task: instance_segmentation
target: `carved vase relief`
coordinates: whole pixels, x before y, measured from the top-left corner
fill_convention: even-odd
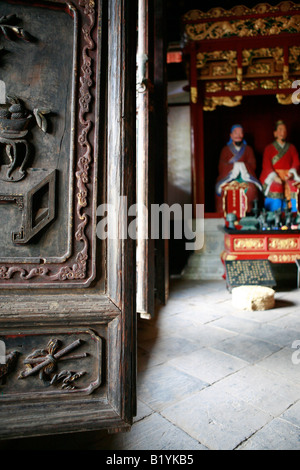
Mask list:
[[[18,231],[12,232],[12,242],[16,244],[27,243],[55,218],[55,170],[49,170],[42,168],[26,168],[30,157],[30,145],[27,139],[30,125],[33,120],[33,116],[17,98],[8,98],[7,103],[0,105],[0,146],[8,159],[8,164],[2,164],[0,170],[1,185],[0,190],[0,203],[15,203],[20,211],[20,227]],[[45,133],[47,129],[47,122],[44,116],[48,111],[41,111],[34,109],[33,113],[39,126]]]
[[[95,215],[92,199],[95,165],[92,144],[94,137],[95,104],[92,99],[93,82],[92,77],[92,66],[96,52],[92,34],[95,24],[94,4],[85,0],[78,0],[73,4],[59,0],[53,9],[53,3],[45,0],[34,6],[14,1],[0,3],[0,79],[6,90],[4,101],[0,99],[0,216],[3,223],[1,230],[2,248],[0,256],[0,287],[87,287],[94,276],[94,261],[91,257],[95,234],[86,232]],[[78,54],[79,47],[82,52],[81,58]]]

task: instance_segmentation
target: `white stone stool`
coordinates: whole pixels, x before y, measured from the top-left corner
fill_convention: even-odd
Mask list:
[[[273,308],[275,305],[275,301],[274,296],[275,292],[272,288],[261,286],[240,286],[232,289],[232,300],[233,306],[239,309],[246,310],[265,310]]]

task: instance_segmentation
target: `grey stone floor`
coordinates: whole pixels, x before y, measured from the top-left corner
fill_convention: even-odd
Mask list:
[[[300,341],[300,289],[280,290],[275,293],[276,307],[266,311],[246,312],[233,307],[230,294],[227,290],[224,281],[185,281],[178,279],[172,281],[169,303],[156,311],[155,319],[138,321],[138,411],[131,432],[117,435],[96,432],[52,437],[51,447],[60,449],[154,450],[300,450],[300,353],[295,347],[295,342]],[[41,449],[47,440],[40,439],[18,442],[19,448],[29,448],[36,445]]]

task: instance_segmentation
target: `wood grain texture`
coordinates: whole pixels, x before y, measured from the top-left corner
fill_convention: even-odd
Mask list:
[[[128,207],[135,203],[135,163],[136,115],[135,100],[136,78],[136,59],[131,50],[136,50],[136,1],[121,0],[109,3],[108,12],[109,23],[108,34],[108,159],[107,165],[108,173],[107,201],[115,208],[115,212],[109,216],[109,221],[115,234],[120,234],[115,240],[109,240],[107,254],[107,292],[109,297],[122,312],[121,323],[121,413],[125,420],[130,422],[135,411],[136,398],[135,394],[136,354],[135,346],[136,342],[136,277],[135,273],[136,259],[135,252],[136,248],[135,241],[128,237],[121,237],[127,228],[122,221],[120,205],[120,197],[126,197]]]
[[[89,396],[79,398],[67,393],[55,398],[39,398],[33,395],[31,400],[20,403],[12,401],[0,406],[0,419],[5,425],[0,427],[0,439],[100,429],[129,430],[135,410],[136,363],[135,256],[135,240],[124,239],[100,241],[96,239],[96,210],[99,203],[110,203],[114,207],[109,219],[119,234],[127,229],[127,218],[118,215],[120,196],[126,196],[130,206],[135,201],[135,56],[132,52],[135,48],[135,32],[136,4],[128,0],[115,0],[111,2],[76,0],[72,3],[80,14],[78,37],[79,77],[77,95],[82,100],[76,112],[76,123],[82,131],[81,139],[74,141],[75,151],[78,158],[74,178],[76,189],[73,200],[75,210],[73,222],[78,223],[76,235],[73,240],[74,253],[81,253],[82,258],[76,262],[86,263],[87,273],[95,275],[93,282],[83,288],[83,282],[78,288],[73,275],[77,268],[73,264],[70,270],[62,271],[72,289],[67,288],[63,282],[60,289],[45,284],[37,290],[32,282],[25,291],[17,282],[13,289],[2,289],[0,297],[0,328],[2,337],[9,337],[12,345],[14,337],[25,335],[29,338],[23,347],[28,355],[31,344],[34,350],[45,346],[41,340],[43,332],[47,331],[47,338],[61,336],[68,346],[67,335],[74,336],[74,329],[81,331],[88,328],[101,338],[102,350],[101,362],[102,382]],[[41,2],[40,8],[52,7],[51,26],[55,34],[55,15],[62,5],[72,21],[72,14],[63,0]],[[25,2],[12,1],[8,3],[17,7]],[[30,12],[30,2],[25,3]]]

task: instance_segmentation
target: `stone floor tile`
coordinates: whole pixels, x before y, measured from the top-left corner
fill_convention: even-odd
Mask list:
[[[260,360],[269,355],[279,350],[281,347],[265,341],[259,340],[256,338],[244,335],[236,335],[214,345],[214,347],[219,350],[231,355],[239,358],[250,363],[254,363],[255,361]]]
[[[212,305],[216,308],[226,312],[226,314],[231,314],[235,312],[234,308],[232,304],[232,296],[230,293],[230,298],[226,298],[226,299],[222,297],[219,299],[214,300],[214,302],[212,302]]]
[[[300,427],[294,425],[284,420],[278,418],[273,420],[255,434],[237,449],[242,450],[300,450]]]
[[[210,324],[216,327],[222,328],[241,334],[248,334],[255,330],[261,326],[259,322],[245,318],[233,315],[226,315],[221,318],[214,321]]]
[[[210,449],[215,450],[230,450],[234,449],[242,442],[271,420],[271,416],[253,407],[242,400],[234,397],[218,388],[212,386],[207,388],[195,395],[167,408],[162,411],[162,415],[197,440]]]
[[[154,367],[139,374],[137,388],[138,395],[142,401],[151,407],[154,411],[160,411],[173,403],[200,391],[208,385],[208,384],[195,377],[194,377],[167,365],[162,365]]]
[[[170,298],[165,306],[160,306],[156,307],[155,314],[155,318],[158,316],[172,316],[186,311],[187,307],[191,307],[191,308],[195,305],[190,303],[188,299],[174,299]]]
[[[152,410],[149,406],[139,399],[137,399],[137,413],[135,417],[134,418],[134,422],[140,421],[140,420],[145,418],[153,413],[153,408]]]
[[[263,323],[231,315],[232,316],[226,316],[213,322],[212,325],[238,333],[254,337],[263,341],[269,342],[282,347],[289,346],[299,337],[299,333],[295,330],[285,328],[285,329],[275,326],[270,323]]]
[[[130,432],[112,435],[103,438],[98,441],[94,441],[93,447],[96,449],[117,450],[122,450],[122,449],[139,451],[140,450],[207,450],[206,447],[183,431],[177,428],[167,420],[155,412],[154,414],[134,424]]]
[[[275,296],[275,306],[274,308],[262,311],[254,311],[240,310],[236,308],[234,311],[234,316],[263,323],[267,322],[271,322],[284,316],[291,313],[291,309],[289,303],[282,300],[276,298],[276,293]]]
[[[228,330],[211,326],[208,324],[204,325],[197,321],[189,310],[183,317],[180,314],[166,318],[157,322],[158,327],[153,328],[150,324],[148,332],[146,325],[142,325],[142,330],[138,329],[138,339],[139,345],[143,348],[144,341],[153,340],[153,344],[158,338],[161,340],[165,337],[175,336],[179,338],[183,338],[188,341],[196,342],[199,347],[212,345],[237,334]],[[146,344],[145,348],[147,348],[147,344],[152,344],[152,342]]]
[[[293,330],[300,332],[300,317],[299,314],[294,313],[290,313],[283,316],[273,321],[272,322],[271,324],[280,328],[285,328]],[[299,334],[299,340],[300,338],[300,333]]]
[[[286,378],[289,381],[298,385],[300,384],[300,364],[293,364],[293,354],[295,353],[299,354],[296,349],[294,350],[291,348],[283,348],[283,349],[260,361],[257,364],[261,367],[276,374]]]
[[[173,300],[176,299],[184,299],[188,298],[189,299],[196,296],[203,295],[209,291],[215,291],[215,282],[192,280],[187,281],[180,279],[172,279],[170,286],[170,291],[169,298]]]
[[[295,312],[298,310],[300,303],[299,295],[299,291],[296,291],[296,294],[294,295],[294,291],[289,291],[293,293],[288,293],[287,295],[281,296],[280,293],[275,293],[275,305],[274,309],[272,309],[275,314],[278,313],[283,313],[283,314]]]
[[[173,366],[210,384],[211,384],[239,370],[248,365],[247,362],[224,353],[213,348],[203,348],[196,351],[170,360],[168,364]]]
[[[224,391],[233,395],[275,417],[277,417],[286,410],[294,403],[300,399],[300,386],[287,380],[285,376],[280,376],[274,373],[264,369],[256,365],[251,365],[229,376],[218,382],[215,386],[221,387]]]
[[[173,279],[172,277],[170,285],[170,298],[176,298],[189,297],[197,295],[204,295],[210,292],[220,291],[221,286],[224,290],[224,292],[227,292],[224,280],[217,281],[215,280],[185,280],[181,278]]]
[[[222,304],[227,305],[232,309],[232,294],[227,291],[224,286],[220,285],[219,285],[217,289],[213,291],[208,290],[205,292],[200,296],[194,299],[200,301],[202,304],[207,305],[218,305]]]
[[[158,336],[163,336],[171,334],[179,330],[181,331],[183,329],[188,325],[198,325],[202,323],[198,321],[198,312],[192,310],[196,309],[192,308],[185,307],[185,311],[184,314],[179,313],[175,315],[162,315],[158,314],[153,325],[156,328]]]
[[[299,401],[292,406],[286,411],[282,414],[281,418],[292,423],[293,424],[299,427],[300,427],[300,398],[299,396]]]
[[[221,342],[227,339],[237,335],[237,333],[231,332],[227,330],[208,325],[181,325],[180,330],[178,327],[177,336],[181,335],[188,340],[194,342],[200,347],[212,346]]]
[[[258,328],[256,328],[249,332],[248,334],[254,337],[277,345],[283,347],[289,347],[295,340],[300,339],[300,333],[296,330],[289,329],[285,328],[280,328],[269,323],[267,324],[263,324]]]
[[[183,355],[188,354],[194,351],[200,347],[194,342],[189,341],[185,338],[174,336],[170,336],[166,337],[161,337],[141,342],[140,347],[148,353],[151,365],[160,364],[172,358]]]
[[[284,301],[292,308],[295,306],[298,307],[300,306],[300,290],[298,289],[291,289],[289,290],[283,291],[277,294],[280,299]]]
[[[193,324],[206,324],[214,321],[224,317],[227,313],[223,307],[218,307],[217,309],[215,305],[209,305],[205,304],[198,300],[198,307],[194,307],[186,308],[185,312],[179,313],[176,318],[185,324],[190,322]]]
[[[211,305],[228,304],[232,309],[232,294],[227,291],[227,289],[225,289],[224,285],[219,285],[215,290],[211,291],[207,290],[199,297],[196,299],[206,305]]]

